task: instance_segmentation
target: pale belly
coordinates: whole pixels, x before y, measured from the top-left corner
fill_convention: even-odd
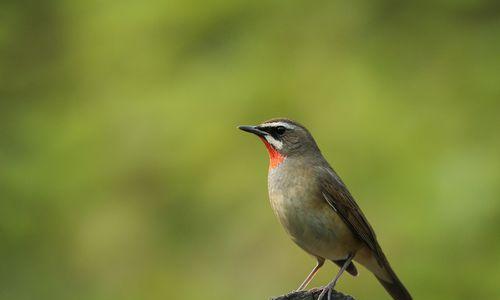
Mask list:
[[[378,263],[371,252],[361,240],[356,237],[333,208],[329,205],[323,197],[320,188],[314,180],[316,174],[314,168],[297,161],[286,159],[284,163],[269,172],[268,181],[269,196],[272,208],[278,219],[294,242],[311,255],[335,261],[346,259],[349,254],[355,254],[354,260],[360,263],[383,279],[386,275],[380,268]]]
[[[286,194],[270,191],[270,201],[274,212],[278,219],[294,242],[307,252],[313,255],[333,260],[338,260],[345,259],[349,253],[357,252],[362,246],[360,242],[353,236],[351,231],[332,208],[322,199],[305,199],[301,196],[302,192],[291,189]]]

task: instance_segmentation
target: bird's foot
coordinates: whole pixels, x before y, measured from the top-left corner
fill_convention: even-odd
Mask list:
[[[323,300],[324,296],[327,295],[327,300],[331,300],[331,297],[333,289],[335,285],[335,283],[333,282],[322,288],[322,291],[318,297],[317,300]]]

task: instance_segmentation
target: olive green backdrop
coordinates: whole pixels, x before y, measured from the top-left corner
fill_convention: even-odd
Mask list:
[[[266,195],[267,152],[259,140],[236,129],[238,124],[254,124],[272,117],[287,116],[310,127],[324,153],[348,185],[377,232],[380,241],[393,266],[416,299],[494,299],[500,297],[500,75],[500,7],[496,1],[418,1],[414,3],[391,1],[214,1],[4,1],[0,2],[0,299],[76,299],[115,300],[152,299],[263,299],[295,289],[314,265],[314,261],[291,242],[273,216]],[[337,288],[360,299],[389,299],[384,290],[364,268],[356,279],[345,275]],[[311,285],[323,285],[336,273],[337,267],[325,266]]]

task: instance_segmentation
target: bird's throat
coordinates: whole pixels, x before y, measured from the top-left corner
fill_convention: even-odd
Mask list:
[[[260,137],[260,138],[264,143],[268,151],[270,160],[269,169],[273,169],[277,167],[284,161],[286,157],[281,154],[271,145],[269,143],[264,137]]]

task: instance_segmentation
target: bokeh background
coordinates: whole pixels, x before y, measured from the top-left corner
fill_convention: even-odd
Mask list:
[[[235,130],[238,124],[254,124],[272,117],[285,116],[298,120],[310,128],[328,160],[342,176],[370,220],[388,257],[415,299],[500,299],[500,75],[500,6],[497,1],[447,0],[407,2],[385,1],[218,1],[24,1],[4,0],[0,2],[0,300],[31,299],[263,299],[295,289],[316,263],[289,240],[271,211],[267,198],[267,154],[259,139]],[[384,290],[364,268],[356,279],[345,275],[337,288],[360,299],[389,299]],[[330,265],[321,270],[311,286],[324,285],[338,269]]]

